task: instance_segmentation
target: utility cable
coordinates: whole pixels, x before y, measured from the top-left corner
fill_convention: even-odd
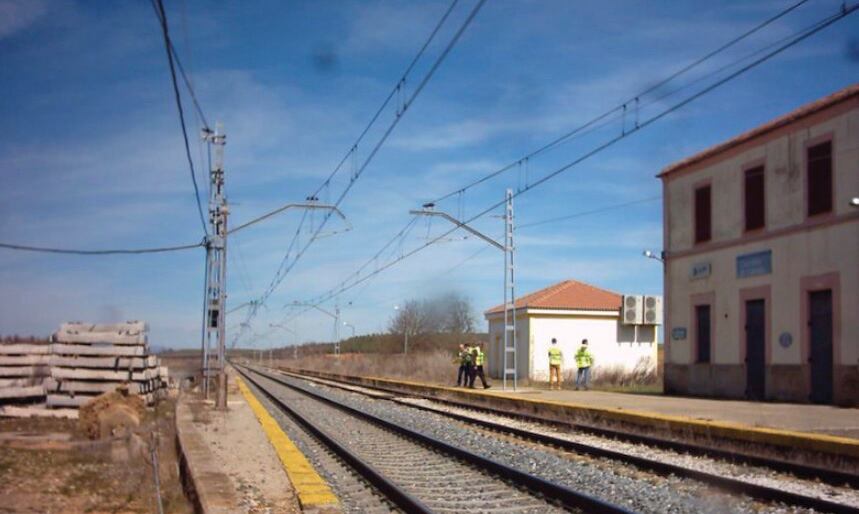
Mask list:
[[[658,195],[622,203],[614,204],[591,210],[578,212],[573,214],[522,224],[516,226],[517,230],[563,221],[605,212],[620,208],[651,202],[661,199],[662,195]]]
[[[748,37],[788,14],[809,0],[801,0],[760,23],[751,29],[736,37],[652,85],[618,105],[593,118],[581,125],[549,142],[528,154],[462,187],[435,199],[430,203],[437,203],[462,193],[495,177],[549,150],[570,139],[596,124],[617,113],[623,112],[629,104],[636,102],[642,97],[652,92],[691,70]]]
[[[109,255],[132,254],[141,254],[162,253],[187,250],[196,248],[205,247],[205,242],[193,244],[164,247],[129,249],[117,249],[91,250],[59,248],[23,245],[7,243],[0,243],[0,248],[11,250],[59,254],[84,255]]]
[[[350,180],[333,205],[338,208],[354,185],[369,165],[399,123],[408,107],[413,103],[450,53],[486,1],[487,0],[479,0],[441,53],[434,62],[417,86],[410,97],[404,102],[402,110],[397,115],[361,165],[352,176]],[[325,215],[316,230],[305,245],[298,252],[293,260],[285,269],[279,280],[262,295],[260,301],[264,303],[309,248],[332,216],[333,211],[329,211]],[[445,12],[445,19],[449,13],[449,12]]]
[[[174,95],[178,110],[183,137],[184,145],[195,195],[196,204],[201,224],[206,235],[208,238],[208,228],[204,214],[192,158],[190,150],[188,137],[181,97],[178,86],[172,48],[172,43],[169,36],[167,19],[162,0],[153,0],[156,4],[156,9],[162,29],[171,77]]]
[[[603,143],[570,162],[560,167],[531,184],[513,194],[514,198],[526,193],[565,172],[584,161],[667,116],[783,52],[858,10],[859,4],[848,6],[844,4],[838,13],[823,19],[809,29],[798,33],[794,38],[743,67],[702,89],[696,93],[674,104],[631,129]],[[349,290],[439,241],[460,228],[459,226],[454,226],[426,243],[381,266],[371,273],[349,284],[341,284],[322,296],[317,305]],[[505,199],[491,205],[462,223],[467,224],[491,212],[506,203]]]

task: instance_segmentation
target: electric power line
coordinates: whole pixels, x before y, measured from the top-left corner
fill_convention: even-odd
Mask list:
[[[19,251],[24,251],[44,253],[80,255],[107,255],[130,254],[141,254],[162,253],[186,250],[203,247],[205,247],[205,241],[200,243],[165,247],[129,249],[115,249],[91,250],[60,248],[24,245],[7,243],[0,243],[0,248]]]
[[[192,158],[190,150],[189,143],[180,92],[178,86],[174,61],[174,53],[169,35],[167,18],[163,4],[163,0],[152,0],[158,16],[163,33],[174,95],[178,110],[186,155],[189,166],[199,218],[205,234],[208,236],[208,228],[204,214]],[[186,77],[186,83],[190,87]]]
[[[859,3],[852,6],[843,5],[839,12],[821,20],[809,28],[796,33],[794,38],[747,65],[667,108],[631,129],[599,145],[572,161],[560,167],[531,184],[513,194],[515,198],[539,186],[593,156],[603,151],[640,130],[645,128],[732,80],[808,38],[859,9]],[[364,282],[437,242],[459,229],[459,226],[454,226],[426,243],[379,267],[371,273],[351,283],[341,283],[319,297],[314,302],[318,305]],[[503,205],[507,201],[502,199],[461,223],[468,224]]]
[[[360,166],[352,175],[349,182],[333,205],[338,207],[392,133],[408,108],[417,98],[443,62],[452,50],[484,4],[486,0],[479,0],[443,50],[423,77],[409,98],[403,102],[402,111],[398,110],[397,114],[386,130]],[[307,242],[298,252],[290,264],[284,268],[283,272],[260,298],[260,302],[264,303],[304,254],[330,219],[332,212],[328,211],[323,218],[319,226]],[[431,34],[431,38],[435,36],[440,26],[450,13],[455,2],[444,15]],[[425,50],[429,43],[425,43],[419,52],[419,56]],[[414,67],[415,59],[407,68],[408,72]],[[404,82],[405,78],[401,78],[396,89]],[[330,182],[326,180],[325,185]],[[353,150],[357,147],[353,145]],[[390,97],[386,102],[390,101]]]
[[[610,205],[595,209],[558,217],[541,220],[518,225],[516,230],[547,224],[559,222],[609,211],[620,208],[627,207],[659,200],[663,197],[659,195],[617,204]]]
[[[462,187],[435,199],[430,203],[438,203],[479,185],[571,139],[604,120],[616,114],[622,114],[630,103],[638,103],[640,98],[658,89],[755,33],[788,14],[809,0],[801,0],[760,23],[754,27],[701,57],[652,85],[618,105],[608,110],[524,156]]]

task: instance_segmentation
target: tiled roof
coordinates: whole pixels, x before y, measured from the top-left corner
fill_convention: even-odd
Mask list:
[[[573,280],[566,280],[517,299],[515,303],[515,309],[530,308],[572,310],[620,310],[622,298],[619,294],[587,284]],[[503,313],[503,305],[498,305],[486,311],[485,314]]]
[[[801,107],[793,111],[717,145],[711,147],[705,150],[666,167],[658,176],[663,177],[735,147],[751,140],[816,113],[836,104],[855,98],[859,101],[859,82]]]

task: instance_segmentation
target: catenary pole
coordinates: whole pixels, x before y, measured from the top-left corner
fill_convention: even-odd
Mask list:
[[[203,138],[211,146],[213,156],[210,167],[209,222],[209,234],[206,245],[207,253],[206,298],[206,328],[204,332],[204,363],[203,372],[204,392],[207,398],[210,391],[212,379],[217,378],[216,408],[225,410],[227,389],[225,363],[225,340],[227,240],[227,220],[229,211],[224,188],[224,178],[223,155],[226,139],[222,123],[217,123],[214,132],[204,129]]]

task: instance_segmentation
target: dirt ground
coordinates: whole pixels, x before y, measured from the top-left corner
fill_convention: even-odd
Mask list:
[[[194,512],[181,491],[173,420],[175,403],[171,400],[162,400],[156,409],[148,409],[139,429],[129,436],[93,441],[87,439],[75,420],[53,419],[0,419],[0,513],[157,513],[157,498],[154,478],[151,447],[157,447],[158,472],[162,504],[165,513],[182,514]],[[153,433],[157,434],[157,443],[151,443]]]
[[[296,497],[285,471],[255,415],[239,390],[236,382],[234,370],[229,369],[228,412],[219,412],[201,403],[192,404],[195,428],[199,431],[216,458],[232,481],[247,513],[300,513]]]

